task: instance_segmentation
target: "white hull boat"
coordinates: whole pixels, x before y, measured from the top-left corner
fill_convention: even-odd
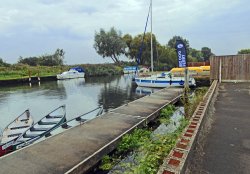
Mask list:
[[[185,82],[185,81],[184,77],[172,77],[168,75],[161,76],[157,75],[153,76],[147,77],[139,77],[135,78],[135,81],[138,86],[145,87],[163,88],[166,87],[183,87]],[[193,78],[189,78],[189,86],[196,86],[195,79]]]
[[[61,74],[58,74],[57,77],[58,80],[69,79],[79,78],[83,78],[85,77],[85,73],[83,69],[80,67],[77,67],[69,69],[69,71],[66,71]]]
[[[125,74],[136,73],[137,71],[138,70],[136,66],[126,66],[125,68],[124,66],[123,73]]]

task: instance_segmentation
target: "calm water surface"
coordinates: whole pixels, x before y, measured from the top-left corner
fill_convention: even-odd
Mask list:
[[[102,77],[94,77],[86,79],[76,79],[56,81],[46,82],[42,82],[40,86],[36,85],[28,86],[0,87],[0,128],[2,129],[19,115],[26,109],[29,109],[36,123],[39,120],[44,116],[57,107],[64,104],[66,105],[66,115],[67,119],[73,118],[89,111],[101,105],[104,106],[105,111],[115,108],[130,101],[134,100],[143,96],[150,91],[142,90],[132,83],[131,76],[127,75],[122,76]]]

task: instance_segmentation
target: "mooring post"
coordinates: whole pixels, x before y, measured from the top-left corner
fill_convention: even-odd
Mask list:
[[[38,70],[38,83],[40,87],[40,72]]]
[[[222,71],[221,73],[222,69],[222,66],[221,68],[222,64],[221,57],[219,60],[219,83],[221,83],[221,78],[222,74],[221,76]]]
[[[31,87],[31,71],[29,69],[28,73],[29,77],[28,81],[29,79],[29,84]]]

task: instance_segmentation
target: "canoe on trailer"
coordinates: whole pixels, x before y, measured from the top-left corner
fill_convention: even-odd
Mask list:
[[[15,140],[19,138],[22,134],[32,126],[34,122],[32,117],[30,114],[29,110],[27,109],[19,116],[6,127],[3,132],[2,139],[0,143],[0,156],[2,156],[11,151],[13,147],[12,147],[15,142]]]
[[[66,121],[59,126],[48,134],[47,133],[46,137],[58,134],[65,131],[69,129],[80,125],[85,123],[87,121],[95,118],[99,116],[103,113],[103,106],[100,106],[92,110],[81,115]]]
[[[66,116],[65,105],[62,105],[51,112],[45,116],[43,118],[33,125],[18,138],[13,146],[13,150],[19,149],[28,145],[41,138],[47,134],[51,133],[49,132],[55,129],[66,120]]]

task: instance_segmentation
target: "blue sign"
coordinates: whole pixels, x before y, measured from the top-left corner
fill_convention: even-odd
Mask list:
[[[183,41],[181,40],[176,40],[176,48],[178,60],[178,64],[180,68],[181,67],[183,68],[187,67],[187,56],[186,47]]]

